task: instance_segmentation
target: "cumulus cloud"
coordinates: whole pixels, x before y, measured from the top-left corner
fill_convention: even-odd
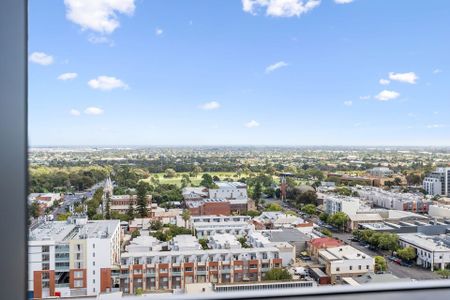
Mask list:
[[[42,52],[34,52],[29,56],[29,60],[34,63],[46,66],[51,64],[55,61],[54,60],[52,56]]]
[[[95,79],[89,80],[88,84],[91,88],[106,91],[118,88],[127,89],[128,85],[123,82],[123,81],[119,79],[114,77],[104,76],[100,76]]]
[[[418,77],[414,72],[400,73],[390,72],[389,75],[389,79],[392,80],[407,83],[411,84],[415,84],[418,78]]]
[[[80,111],[75,109],[72,109],[68,112],[73,116],[80,116]]]
[[[199,107],[204,110],[214,110],[220,108],[220,103],[219,103],[215,101],[210,101],[212,102],[208,102],[201,105]]]
[[[344,105],[347,106],[352,106],[353,102],[351,101],[344,101]]]
[[[353,2],[355,0],[334,0],[335,3],[340,4],[348,4]]]
[[[257,121],[253,120],[250,121],[244,124],[246,128],[247,127],[248,128],[252,128],[259,127],[260,125]]]
[[[280,68],[282,68],[288,66],[288,64],[287,63],[283,61],[280,61],[275,63],[266,67],[265,71],[266,73],[270,73]]]
[[[100,115],[104,113],[104,110],[98,107],[89,107],[84,110],[85,115],[86,114],[91,115]]]
[[[360,96],[359,99],[364,100],[368,100],[372,97],[370,95],[366,95],[364,96]]]
[[[58,76],[57,79],[65,81],[67,80],[71,80],[75,79],[78,75],[79,74],[71,72],[69,73],[64,73]]]
[[[397,92],[388,90],[384,90],[374,97],[380,101],[388,101],[393,100],[399,97],[401,95]]]
[[[155,33],[158,37],[159,36],[163,34],[163,29],[159,28],[157,28],[155,29]]]
[[[308,12],[316,7],[320,5],[321,0],[308,0],[304,1],[300,0],[242,0],[242,5],[244,11],[253,15],[257,15],[258,11],[265,11],[266,16],[281,17],[288,17],[299,16]]]
[[[80,25],[83,30],[87,29],[105,34],[110,34],[121,25],[118,20],[118,14],[132,15],[135,9],[134,0],[66,0],[64,1],[66,8],[66,18],[76,24]]]
[[[380,79],[379,82],[381,85],[388,85],[390,82],[390,80],[384,79]]]
[[[433,74],[437,74],[442,73],[442,70],[440,69],[435,69],[434,71],[433,69]]]

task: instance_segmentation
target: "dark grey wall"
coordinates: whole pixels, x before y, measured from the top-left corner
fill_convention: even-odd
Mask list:
[[[26,161],[27,157],[26,124],[26,95],[27,91],[26,72],[27,68],[26,29],[26,0],[1,0],[0,5],[0,119],[0,195],[1,199],[0,214],[1,241],[0,252],[0,299],[25,299],[26,295],[26,183]]]

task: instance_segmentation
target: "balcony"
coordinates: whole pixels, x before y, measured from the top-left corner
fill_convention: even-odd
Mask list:
[[[172,274],[171,272],[172,276],[181,276],[181,272],[172,272]]]
[[[207,271],[197,271],[196,274],[199,275],[206,275],[207,273]]]

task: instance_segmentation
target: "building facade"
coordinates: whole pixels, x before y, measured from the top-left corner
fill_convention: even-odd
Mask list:
[[[28,291],[35,298],[43,298],[55,296],[84,296],[95,295],[105,289],[105,284],[111,288],[113,284],[108,270],[118,266],[120,262],[120,220],[89,221],[84,217],[69,218],[67,222],[63,221],[42,223],[30,232],[28,246]]]
[[[434,171],[427,175],[424,179],[423,183],[423,187],[428,194],[433,195],[437,195],[450,196],[450,167],[445,168],[438,168]]]

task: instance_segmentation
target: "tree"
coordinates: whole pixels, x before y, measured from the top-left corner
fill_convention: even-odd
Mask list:
[[[313,204],[308,204],[304,206],[303,206],[301,210],[305,213],[309,215],[314,215],[316,212],[316,206]]]
[[[33,202],[29,207],[29,216],[35,218],[39,217],[40,213],[40,211],[39,204],[37,202]]]
[[[191,183],[191,181],[189,175],[185,174],[183,174],[181,180],[181,187],[184,188],[190,185]]]
[[[215,187],[215,185],[213,179],[211,175],[207,173],[206,173],[202,175],[202,182],[201,180],[200,185],[205,187],[207,188],[211,188]]]
[[[282,211],[282,207],[278,204],[274,203],[272,203],[266,207],[265,211]]]
[[[265,280],[269,281],[270,280],[275,281],[286,280],[290,280],[292,279],[292,275],[285,269],[274,268],[266,272],[264,279]]]
[[[394,184],[397,186],[401,185],[402,181],[401,178],[397,177],[395,177],[394,180]]]
[[[416,258],[416,251],[413,247],[407,246],[407,247],[400,249],[397,252],[397,256],[406,261],[410,261]]]
[[[189,210],[185,209],[185,211],[184,209],[181,216],[185,223],[185,227],[187,227],[187,221],[190,219],[191,215]]]
[[[442,277],[442,278],[447,279],[450,277],[450,270],[446,269],[439,269],[441,270],[437,270],[436,273]]]
[[[326,236],[331,237],[332,235],[332,233],[329,229],[323,228],[319,230],[321,231],[320,232]]]
[[[333,225],[343,230],[344,226],[348,221],[348,217],[345,213],[341,212],[337,212],[329,217],[329,222]]]
[[[126,215],[128,219],[128,221],[129,221],[134,219],[135,209],[134,211],[133,201],[129,201],[129,205],[127,210]],[[129,195],[130,198],[132,198],[132,195]]]
[[[143,289],[141,288],[137,288],[135,291],[135,295],[139,295],[137,296],[143,295]]]
[[[258,181],[257,181],[254,188],[253,193],[253,201],[254,199],[257,207],[260,199],[262,195],[262,186],[260,182]]]
[[[378,272],[382,272],[387,271],[388,267],[388,266],[387,262],[385,258],[381,256],[376,256],[374,257],[375,261],[375,271]]]
[[[147,207],[148,205],[147,193],[149,188],[149,184],[143,181],[138,182],[137,191],[137,207],[138,215],[142,218],[143,218],[147,217],[148,213]]]
[[[106,193],[106,197],[105,212],[105,219],[109,220],[110,218],[111,220],[111,211],[110,207],[111,203],[111,198],[109,193],[110,192]]]
[[[327,221],[328,223],[329,214],[325,213],[327,212],[322,212],[319,216],[319,218],[321,221],[326,223]]]
[[[252,210],[250,210],[246,212],[246,215],[251,217],[253,218],[259,216],[261,213],[258,211]]]
[[[193,175],[190,177],[196,177],[202,172],[202,168],[200,166],[196,165],[192,168],[192,170],[190,174],[191,175]]]
[[[165,170],[165,174],[164,177],[169,178],[177,177],[176,176],[176,171],[173,169],[169,168]]]
[[[150,229],[153,230],[158,231],[156,230],[161,230],[163,226],[163,225],[159,220],[155,220],[150,223]]]
[[[137,238],[136,237],[140,236],[140,231],[139,230],[135,230],[131,233],[131,237],[133,238]]]
[[[71,214],[72,213],[68,212],[66,213],[60,214],[57,216],[57,220],[60,221],[66,221]]]
[[[248,244],[247,243],[247,239],[244,237],[239,237],[238,240],[240,243],[243,249],[244,248],[250,248],[252,247]]]
[[[220,178],[216,175],[213,176],[213,181],[220,181]]]
[[[382,233],[378,240],[378,246],[380,249],[393,251],[397,250],[398,246],[398,235],[390,233]]]
[[[199,239],[198,241],[200,245],[201,245],[203,250],[205,250],[209,249],[208,242],[206,239]]]

